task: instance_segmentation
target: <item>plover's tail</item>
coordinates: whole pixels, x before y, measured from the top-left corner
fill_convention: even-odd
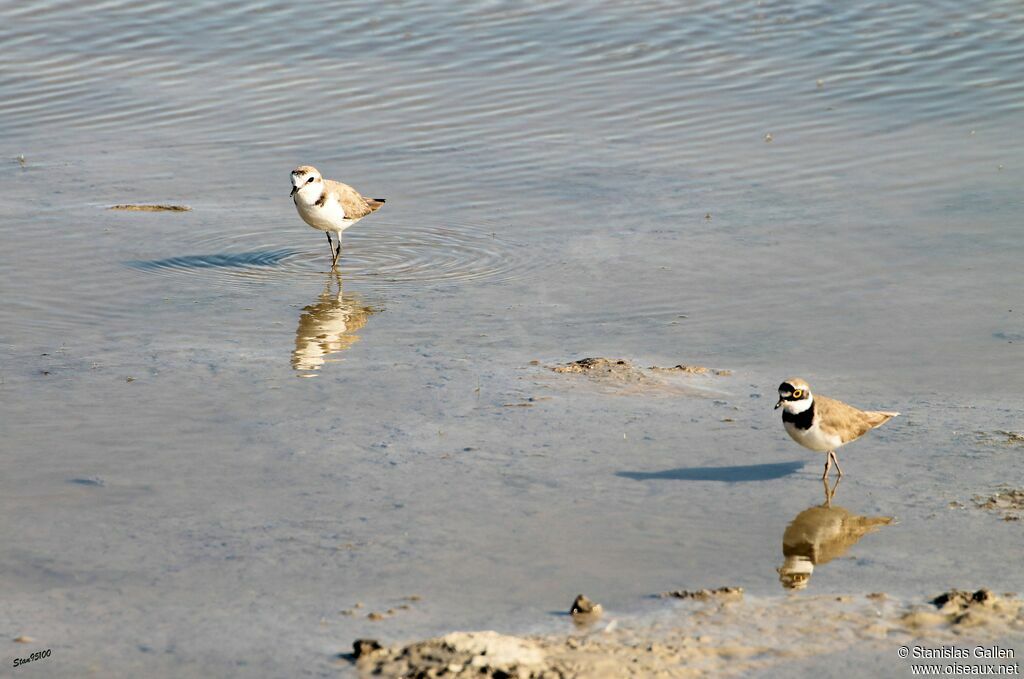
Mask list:
[[[376,211],[386,203],[386,199],[382,198],[366,198],[365,200],[367,204],[371,211]]]
[[[868,422],[873,429],[887,422],[894,417],[898,416],[901,413],[892,411],[868,411],[864,414],[868,416]]]

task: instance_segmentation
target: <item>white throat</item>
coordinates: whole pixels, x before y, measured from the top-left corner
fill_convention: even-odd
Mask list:
[[[315,203],[321,198],[324,188],[323,181],[319,182],[307,183],[301,186],[295,195],[297,200],[307,205],[311,205]]]
[[[804,412],[812,406],[813,402],[813,395],[808,394],[805,398],[795,401],[783,401],[783,407],[784,411],[793,414],[798,414]]]

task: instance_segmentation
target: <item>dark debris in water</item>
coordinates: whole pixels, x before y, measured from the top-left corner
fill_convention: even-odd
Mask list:
[[[1024,333],[1019,333],[1002,331],[992,333],[993,338],[1005,341],[1009,343],[1012,343],[1016,341],[1024,341]]]
[[[668,368],[657,366],[651,366],[647,369],[654,371],[675,372],[690,374],[713,374],[719,376],[728,376],[732,375],[732,371],[728,370],[708,368],[703,366],[680,364]]]
[[[107,209],[122,211],[160,212],[185,212],[190,211],[193,209],[186,205],[164,204],[116,204]]]
[[[978,495],[973,498],[974,507],[1001,514],[1004,521],[1020,521],[1020,516],[1019,512],[1024,510],[1024,489],[1003,488],[991,496]]]
[[[725,586],[714,589],[686,590],[676,590],[660,593],[659,598],[666,598],[689,599],[704,601],[716,600],[723,601],[739,600],[743,597],[744,589],[741,587],[733,587]]]
[[[982,431],[977,431],[977,438],[980,443],[991,445],[1009,445],[1013,446],[1020,445],[1024,445],[1024,433],[1020,432],[1005,430],[995,430],[990,432]]]
[[[80,477],[78,478],[73,478],[68,480],[68,483],[85,486],[96,487],[101,487],[105,485],[105,483],[103,479],[99,477]]]

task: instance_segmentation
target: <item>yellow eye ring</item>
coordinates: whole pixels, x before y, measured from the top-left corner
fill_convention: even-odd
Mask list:
[[[792,397],[798,399],[802,398],[803,392],[803,391],[799,389],[797,389],[792,392]]]

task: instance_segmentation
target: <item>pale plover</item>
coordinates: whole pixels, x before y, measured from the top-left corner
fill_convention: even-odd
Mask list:
[[[336,181],[324,179],[318,170],[311,166],[300,166],[291,172],[292,191],[291,195],[299,214],[306,223],[316,229],[326,232],[332,255],[332,268],[336,267],[341,251],[342,232],[364,217],[379,209],[386,201],[381,198],[366,198],[349,185]],[[336,251],[330,235],[331,231],[337,234],[337,247]]]
[[[774,408],[783,407],[783,423],[788,434],[798,443],[811,450],[828,453],[822,479],[827,479],[831,465],[835,464],[839,478],[843,475],[835,453],[836,449],[859,438],[868,431],[880,426],[900,413],[884,411],[863,411],[837,400],[812,394],[807,383],[800,378],[790,378],[779,386],[779,400]]]

